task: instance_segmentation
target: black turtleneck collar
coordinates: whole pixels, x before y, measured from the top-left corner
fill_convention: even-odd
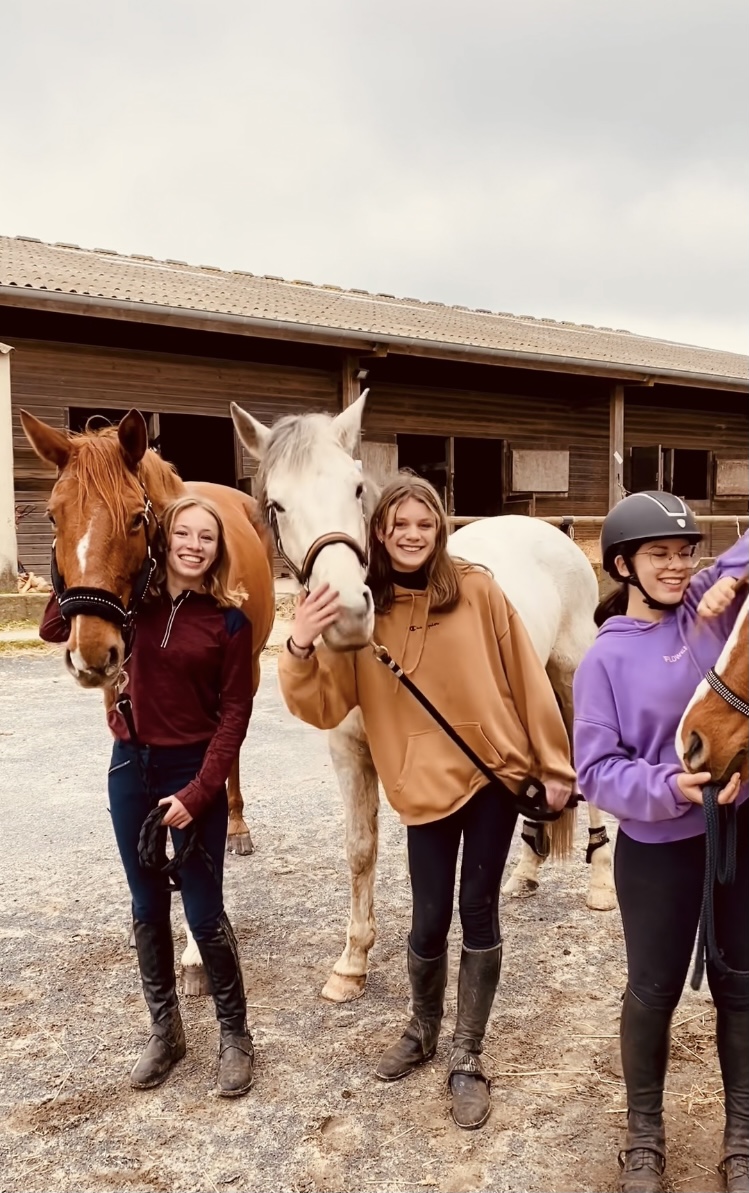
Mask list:
[[[405,573],[392,568],[392,581],[394,585],[408,590],[417,591],[422,591],[426,590],[428,583],[426,569],[422,567],[416,571]]]

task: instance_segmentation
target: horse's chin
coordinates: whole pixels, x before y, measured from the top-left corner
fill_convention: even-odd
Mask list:
[[[323,641],[330,650],[339,653],[359,650],[367,646],[371,639],[373,628],[373,618],[366,617],[361,619],[349,619],[344,624],[336,623],[323,633]]]
[[[66,651],[65,658],[66,668],[79,686],[87,690],[107,690],[116,688],[122,674],[122,670],[120,666],[104,669],[77,669],[73,663],[69,652]]]

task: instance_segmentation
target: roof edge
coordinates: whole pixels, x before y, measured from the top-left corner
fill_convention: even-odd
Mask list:
[[[651,382],[744,392],[749,391],[749,379],[653,367],[649,368],[606,361],[549,354],[538,354],[395,335],[391,333],[369,333],[364,331],[220,312],[201,311],[157,304],[124,301],[96,296],[39,290],[11,285],[0,285],[0,305],[113,318],[129,322],[149,323],[225,333],[297,341],[351,349],[357,346],[362,353],[370,352],[378,345],[385,345],[394,352],[474,363],[505,364],[520,368],[608,377],[621,382]]]

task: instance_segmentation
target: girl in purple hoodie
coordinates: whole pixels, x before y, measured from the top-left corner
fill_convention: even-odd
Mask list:
[[[736,589],[749,567],[749,541],[746,534],[711,566],[693,575],[694,551],[701,536],[692,512],[678,497],[662,492],[641,492],[626,497],[606,516],[601,541],[604,568],[618,583],[618,589],[598,606],[599,636],[577,671],[574,686],[575,723],[574,750],[580,788],[586,800],[616,817],[620,823],[615,856],[615,878],[626,942],[628,978],[621,1015],[621,1053],[629,1109],[626,1145],[620,1156],[622,1193],[660,1193],[665,1165],[665,1136],[662,1113],[671,1019],[685,983],[699,920],[705,862],[702,788],[711,776],[684,774],[676,753],[675,736],[680,719],[700,680],[716,662],[742,605]],[[717,1010],[717,1044],[725,1092],[726,1124],[720,1165],[729,1193],[749,1193],[749,804],[735,774],[719,796],[721,804],[738,800],[738,873],[733,885],[715,889],[715,916],[718,944],[733,974],[721,975],[708,964],[708,981]]]

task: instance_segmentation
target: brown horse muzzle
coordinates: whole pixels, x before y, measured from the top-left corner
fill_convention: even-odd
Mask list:
[[[113,624],[97,617],[80,615],[72,619],[70,636],[67,645],[65,660],[67,668],[79,684],[85,688],[97,688],[114,686],[121,672],[124,660],[124,643],[119,628]]]

